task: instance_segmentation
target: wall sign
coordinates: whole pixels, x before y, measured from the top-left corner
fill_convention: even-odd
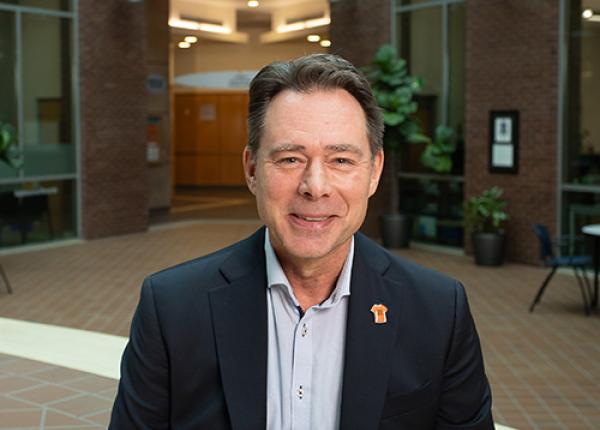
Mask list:
[[[509,173],[514,174],[518,173],[518,151],[519,129],[519,112],[515,110],[509,111],[490,111],[490,128],[489,133],[490,137],[489,160],[489,170],[493,173]]]

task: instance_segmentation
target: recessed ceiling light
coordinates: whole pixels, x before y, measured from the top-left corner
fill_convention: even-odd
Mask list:
[[[320,40],[320,36],[316,34],[311,34],[307,36],[307,41],[310,42],[319,42]]]
[[[184,41],[178,43],[179,48],[190,48],[191,46],[192,45],[188,42]]]
[[[248,0],[247,5],[248,7],[255,8],[259,6],[259,1],[255,0]]]
[[[586,9],[582,12],[582,17],[586,19],[588,19],[592,17],[593,16],[593,12],[592,9],[588,9],[590,8]]]
[[[186,36],[184,39],[184,41],[190,43],[190,44],[195,43],[199,40],[198,39],[196,36]]]
[[[323,47],[330,47],[331,45],[331,41],[326,39],[320,41],[320,45]]]

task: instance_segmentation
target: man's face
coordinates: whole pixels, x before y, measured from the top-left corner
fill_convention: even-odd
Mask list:
[[[303,93],[286,90],[278,94],[271,102],[266,111],[264,133],[256,155],[246,149],[244,155],[244,168],[249,189],[256,197],[259,215],[269,229],[272,244],[280,258],[296,261],[321,259],[346,252],[352,236],[364,221],[368,199],[376,190],[383,165],[383,151],[372,157],[368,141],[365,115],[359,103],[346,90],[336,89]]]

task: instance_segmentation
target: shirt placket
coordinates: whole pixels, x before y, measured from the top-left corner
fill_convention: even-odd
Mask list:
[[[292,429],[297,430],[305,430],[310,428],[312,392],[311,394],[312,386],[311,382],[313,362],[313,338],[311,329],[312,321],[312,311],[310,308],[296,326],[294,336],[294,354],[293,358],[292,391],[291,395],[292,403]]]

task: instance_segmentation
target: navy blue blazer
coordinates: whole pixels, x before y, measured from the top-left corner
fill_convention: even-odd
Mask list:
[[[138,307],[133,318],[130,339],[123,355],[120,382],[109,428],[117,430],[144,429],[211,429],[257,430],[266,428],[267,322],[264,232],[263,228],[249,238],[212,254],[154,274],[145,280]],[[340,429],[389,429],[492,430],[491,393],[485,374],[479,341],[463,287],[456,281],[393,255],[360,233],[356,237],[348,315]],[[388,308],[386,324],[375,324],[371,306],[381,302]]]

